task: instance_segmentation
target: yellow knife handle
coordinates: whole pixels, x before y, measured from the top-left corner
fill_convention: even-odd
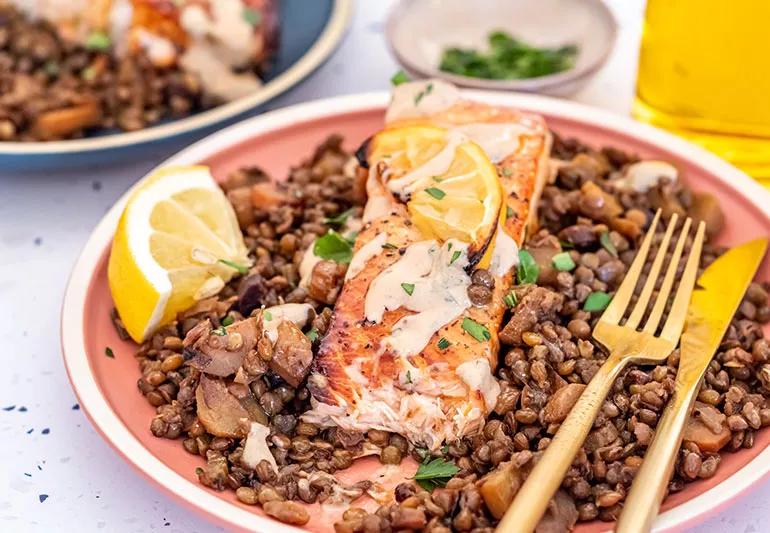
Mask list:
[[[628,360],[623,358],[621,354],[611,354],[588,384],[521,488],[495,530],[499,533],[521,533],[534,531],[547,508],[549,502],[561,485],[565,474],[572,464],[586,437],[590,431],[608,393]]]
[[[686,423],[690,415],[700,384],[699,380],[694,383],[678,384],[672,398],[657,425],[654,440],[645,455],[642,465],[634,479],[630,492],[625,500],[622,513],[614,530],[618,533],[640,533],[650,531],[664,497],[675,464]]]

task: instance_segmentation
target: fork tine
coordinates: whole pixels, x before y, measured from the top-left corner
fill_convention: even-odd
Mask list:
[[[661,215],[660,208],[656,213],[645,237],[626,275],[611,301],[600,318],[600,321],[612,324],[618,324],[625,312],[629,302],[633,294],[638,279],[646,260],[654,233]]]
[[[635,330],[640,323],[645,312],[650,298],[655,287],[662,264],[666,254],[673,231],[676,226],[678,220],[678,216],[675,212],[671,217],[664,235],[652,264],[645,283],[634,307],[631,314],[624,325]]]
[[[675,277],[686,239],[689,233],[692,220],[688,217],[685,222],[673,253],[664,279],[652,310],[642,331],[652,334],[656,332],[658,326],[667,302]]]
[[[691,295],[696,279],[699,265],[705,229],[705,223],[701,221],[698,228],[677,292],[662,331],[660,337],[673,342],[677,342],[682,332]]]

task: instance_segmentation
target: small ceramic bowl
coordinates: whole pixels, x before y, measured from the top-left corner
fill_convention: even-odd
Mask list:
[[[602,0],[473,0],[400,0],[391,11],[387,21],[386,36],[389,47],[399,63],[414,77],[432,77],[441,78],[460,86],[496,90],[532,92],[563,96],[573,93],[585,84],[607,59],[615,41],[617,30],[615,19]],[[550,47],[574,44],[579,48],[576,64],[567,71],[535,78],[512,80],[492,80],[456,75],[438,70],[442,54],[447,47],[487,49],[487,37],[490,31],[502,30],[533,45]]]

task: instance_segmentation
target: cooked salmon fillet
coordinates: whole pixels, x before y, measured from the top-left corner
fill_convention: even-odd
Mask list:
[[[514,110],[459,99],[454,87],[435,81],[399,87],[388,114],[388,128],[411,123],[435,125],[462,133],[482,147],[497,168],[507,206],[504,224],[498,226],[489,270],[495,278],[492,301],[486,306],[473,306],[465,297],[473,264],[467,254],[456,255],[457,250],[467,251],[468,245],[455,240],[444,242],[426,239],[411,221],[405,205],[386,188],[388,169],[384,161],[368,160],[367,204],[364,215],[365,225],[355,241],[354,258],[334,309],[332,321],[316,358],[308,384],[313,400],[313,409],[304,415],[305,419],[326,426],[358,431],[378,429],[399,433],[415,444],[436,451],[443,443],[477,431],[486,415],[494,409],[500,389],[494,377],[499,352],[498,332],[505,309],[503,298],[512,286],[513,268],[546,177],[550,137],[541,117]],[[378,298],[397,303],[387,289],[397,281],[400,273],[421,280],[433,300],[417,311],[386,304],[377,307]],[[428,90],[423,109],[398,109],[399,99],[413,102],[417,93]]]

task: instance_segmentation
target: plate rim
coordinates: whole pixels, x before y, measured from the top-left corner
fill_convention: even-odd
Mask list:
[[[275,530],[298,532],[303,530],[254,514],[210,493],[202,486],[189,481],[164,464],[134,437],[102,395],[87,357],[84,331],[86,298],[92,273],[108,246],[127,198],[143,177],[115,203],[95,227],[78,257],[68,280],[62,304],[60,331],[63,357],[68,377],[83,410],[98,432],[126,461],[167,494],[221,524],[242,529]],[[613,130],[650,144],[663,147],[677,156],[711,172],[770,219],[770,193],[744,173],[711,153],[671,134],[621,115],[575,103],[537,95],[496,93],[491,91],[461,90],[470,98],[551,114],[597,127]],[[183,164],[203,160],[250,137],[278,130],[299,123],[347,114],[384,109],[390,93],[382,91],[321,99],[267,112],[227,127],[195,143],[158,165]],[[659,515],[654,525],[654,532],[681,531],[701,522],[729,505],[756,484],[770,477],[770,446],[727,479],[690,500]]]
[[[348,28],[353,12],[353,0],[332,0],[332,9],[328,20],[316,41],[287,69],[273,79],[263,84],[252,94],[194,114],[166,123],[135,131],[117,133],[109,135],[79,139],[41,142],[18,142],[4,141],[0,142],[0,156],[61,155],[82,152],[94,153],[140,145],[198,131],[236,117],[263,104],[285,92],[307,77],[330,57],[342,40]]]

